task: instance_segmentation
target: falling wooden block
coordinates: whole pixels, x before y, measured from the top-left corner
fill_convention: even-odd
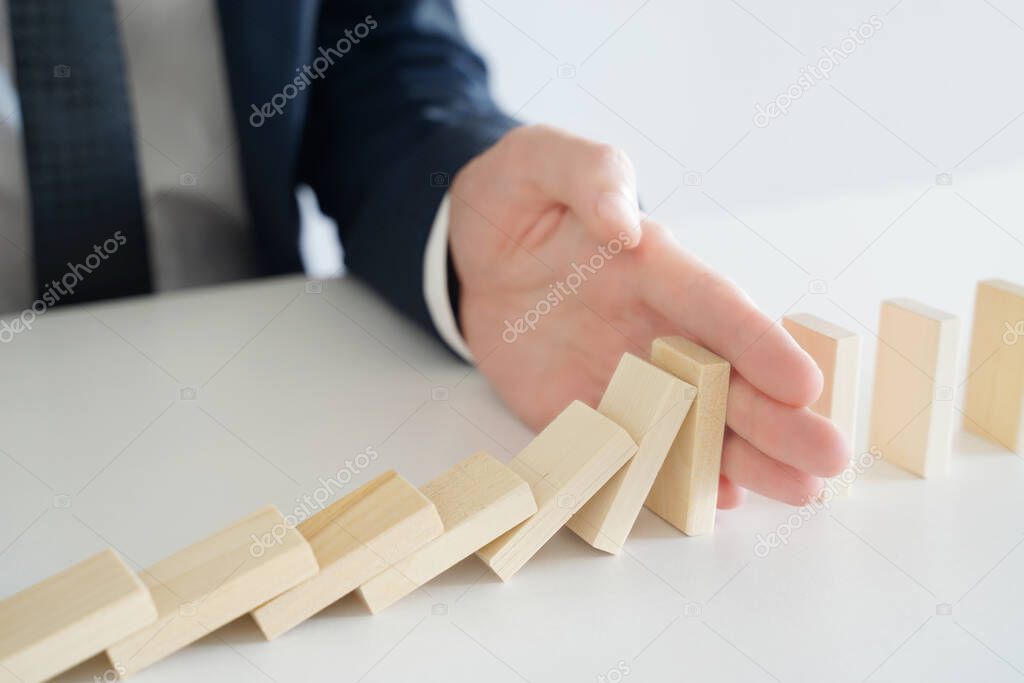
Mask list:
[[[439,536],[445,530],[435,506],[425,495],[395,472],[390,470],[300,524],[297,529],[310,543],[320,568],[319,573],[285,592],[253,611],[252,616],[269,641],[307,619]]]
[[[107,653],[115,669],[123,675],[135,672],[181,649],[317,573],[318,567],[310,546],[298,531],[288,526],[277,508],[270,505],[231,526],[155,564],[141,574],[153,597],[159,614],[156,622],[109,647]]]
[[[637,446],[624,429],[588,406],[578,401],[574,401],[509,462],[509,467],[529,483],[537,503],[537,514],[478,551],[477,555],[503,580],[507,580],[527,562],[636,452]]]
[[[675,439],[646,501],[649,509],[689,536],[712,533],[714,527],[730,374],[730,364],[719,356],[682,337],[666,337],[653,340],[651,356],[653,364],[696,388],[696,397]]]
[[[977,289],[968,374],[964,427],[968,430],[1014,451],[1024,452],[1024,287],[1001,279],[979,282]]]
[[[871,446],[879,450],[883,458],[921,477],[940,475],[947,471],[951,445],[951,433],[959,322],[956,317],[908,299],[893,299],[882,302],[871,423]]]
[[[851,331],[810,314],[795,314],[784,317],[783,326],[800,346],[809,354],[821,371],[824,379],[822,392],[819,397],[810,407],[812,411],[831,420],[843,435],[847,443],[853,448],[856,435],[857,391],[859,371],[860,337]],[[830,480],[832,490],[843,493],[849,487],[839,475]]]
[[[628,353],[623,355],[598,407],[598,412],[621,426],[638,446],[637,453],[569,520],[568,528],[596,548],[615,554],[620,552],[631,530],[696,394],[696,388]]]
[[[48,679],[103,651],[106,647],[153,622],[157,617],[157,611],[149,592],[133,571],[109,548],[0,602],[0,681],[31,683]]]
[[[536,512],[537,507],[529,485],[511,469],[486,453],[478,452],[422,487],[421,491],[436,507],[444,526],[444,533],[360,586],[357,592],[372,613],[379,612],[434,578]]]

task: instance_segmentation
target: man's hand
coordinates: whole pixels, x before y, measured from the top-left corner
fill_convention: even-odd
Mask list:
[[[637,208],[634,170],[626,156],[617,150],[548,127],[534,126],[513,129],[493,147],[470,162],[456,177],[451,188],[450,246],[461,285],[460,319],[463,333],[480,369],[512,409],[531,427],[539,430],[574,398],[596,405],[623,351],[647,358],[653,337],[682,334],[733,363],[718,506],[733,507],[742,501],[744,487],[797,506],[820,492],[822,476],[838,475],[848,460],[848,448],[831,422],[805,409],[821,392],[822,376],[813,362],[780,326],[759,311],[741,290],[680,247],[667,230],[651,220],[642,220]]]

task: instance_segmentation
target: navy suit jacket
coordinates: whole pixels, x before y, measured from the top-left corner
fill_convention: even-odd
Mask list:
[[[403,313],[433,330],[422,289],[424,249],[433,220],[449,180],[467,161],[497,141],[516,122],[500,112],[488,93],[486,68],[481,58],[469,47],[459,27],[450,0],[218,0],[225,55],[252,226],[267,274],[301,271],[296,184],[307,183],[316,191],[322,210],[337,221],[348,270],[369,283]]]

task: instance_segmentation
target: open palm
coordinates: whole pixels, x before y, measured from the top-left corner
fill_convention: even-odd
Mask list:
[[[450,246],[461,289],[459,319],[467,342],[480,369],[510,408],[535,430],[544,426],[574,398],[596,405],[623,351],[646,357],[655,336],[685,335],[733,363],[719,497],[720,508],[740,504],[744,487],[792,504],[802,504],[821,490],[820,477],[838,474],[848,459],[847,446],[829,421],[805,409],[820,393],[822,378],[814,363],[777,324],[760,312],[740,289],[685,251],[662,225],[641,218],[636,209],[635,176],[630,162],[620,151],[546,127],[531,126],[513,130],[489,150],[472,161],[456,176],[451,193]]]

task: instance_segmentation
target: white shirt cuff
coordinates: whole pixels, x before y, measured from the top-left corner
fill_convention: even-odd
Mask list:
[[[448,291],[448,242],[450,215],[450,196],[446,193],[439,207],[429,234],[424,256],[423,281],[423,290],[428,310],[435,328],[442,339],[452,350],[469,363],[474,363],[473,358],[466,342],[459,331]]]

